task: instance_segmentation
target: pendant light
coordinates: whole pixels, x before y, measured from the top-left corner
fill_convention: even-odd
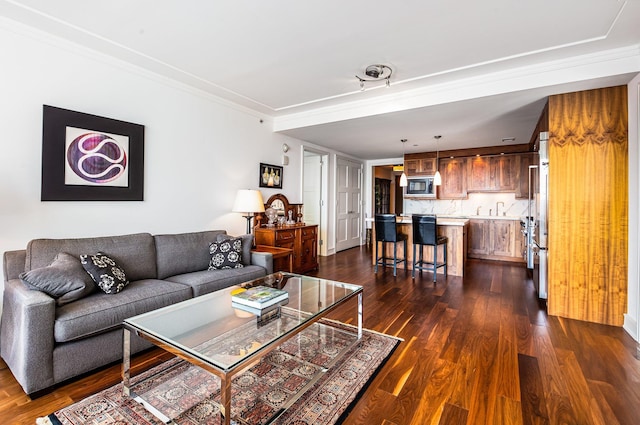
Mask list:
[[[438,186],[442,184],[442,180],[441,175],[439,171],[439,148],[438,143],[439,139],[443,136],[439,135],[433,136],[436,140],[436,172],[434,176],[434,186]]]
[[[399,183],[400,187],[405,187],[408,185],[407,178],[407,177],[404,170],[404,145],[407,141],[407,139],[401,139],[402,144],[403,148],[403,170],[402,174],[400,178],[400,182]]]

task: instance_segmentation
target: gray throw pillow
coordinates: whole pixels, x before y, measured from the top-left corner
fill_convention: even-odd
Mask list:
[[[96,254],[90,255],[80,255],[80,262],[86,271],[100,288],[107,294],[115,294],[121,292],[129,283],[124,271],[113,259],[104,253],[98,252]]]
[[[44,292],[56,300],[57,305],[60,306],[84,297],[92,293],[97,291],[98,288],[82,266],[79,259],[67,253],[59,253],[49,266],[21,273],[19,277],[30,289],[37,290]]]
[[[242,259],[242,238],[232,238],[230,239],[226,239],[220,242],[211,242],[209,252],[211,256],[209,266],[209,270],[243,268]]]

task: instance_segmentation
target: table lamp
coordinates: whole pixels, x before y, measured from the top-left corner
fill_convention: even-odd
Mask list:
[[[246,233],[251,235],[251,218],[253,217],[253,213],[258,212],[265,212],[263,199],[260,191],[258,190],[241,189],[237,192],[232,211],[237,212],[245,213],[247,214],[242,216],[247,219],[247,228]]]

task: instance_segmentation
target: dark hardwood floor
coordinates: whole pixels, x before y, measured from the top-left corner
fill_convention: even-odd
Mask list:
[[[410,271],[399,271],[395,278],[389,269],[374,274],[370,261],[370,251],[363,247],[345,251],[331,257],[321,258],[318,276],[364,285],[364,326],[370,329],[398,336],[404,339],[355,406],[344,423],[373,425],[474,424],[624,424],[640,424],[640,361],[635,358],[637,344],[620,328],[547,316],[538,299],[522,265],[469,260],[465,278],[439,276],[435,287],[429,272],[413,280]],[[0,424],[35,424],[35,419],[120,381],[120,367],[115,365],[63,386],[33,401],[26,397],[4,364],[0,362]],[[134,362],[141,369],[159,363],[170,356],[158,350],[153,350],[137,357]],[[332,312],[330,317],[351,323],[355,321],[353,305]]]

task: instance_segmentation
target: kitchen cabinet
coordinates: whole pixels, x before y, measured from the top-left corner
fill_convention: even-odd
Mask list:
[[[436,158],[415,158],[413,159],[404,159],[404,166],[405,172],[407,176],[431,176],[435,175],[436,169]]]
[[[438,199],[467,199],[467,184],[465,158],[445,158],[439,160],[439,169],[442,179],[442,183],[438,188]]]
[[[467,167],[467,187],[468,191],[477,191],[479,192],[491,190],[491,180],[490,182],[491,166],[490,159],[487,157],[476,157],[472,158],[468,158],[466,163]]]
[[[472,258],[482,258],[485,256],[489,255],[490,249],[490,228],[491,220],[471,219],[469,222],[468,249],[468,256]]]
[[[518,183],[518,175],[519,155],[500,155],[498,156],[467,158],[467,192],[511,192],[515,191]]]
[[[468,257],[472,258],[522,262],[525,261],[522,254],[523,246],[523,239],[519,220],[491,219],[470,219],[469,226]]]
[[[529,192],[529,166],[538,164],[538,153],[527,153],[525,154],[520,154],[519,156],[517,182],[515,194],[516,199],[527,199]],[[534,190],[537,190],[538,180],[534,178],[533,184],[535,184]]]
[[[269,227],[263,226],[255,228],[255,239],[256,245],[263,245],[293,249],[293,269],[294,273],[304,273],[318,268],[317,253],[317,225],[311,225],[297,224],[297,225]],[[274,260],[274,271],[288,270],[287,258],[283,258]]]

